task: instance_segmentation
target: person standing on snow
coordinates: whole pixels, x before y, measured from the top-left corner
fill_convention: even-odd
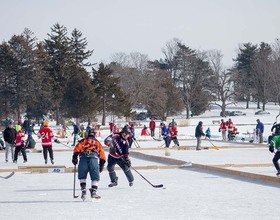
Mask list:
[[[225,140],[226,140],[226,136],[227,126],[226,122],[222,119],[221,120],[220,127],[219,128],[219,132],[223,133],[222,134],[222,139]]]
[[[7,123],[5,130],[3,132],[3,136],[5,143],[6,148],[5,153],[5,159],[7,163],[8,161],[9,151],[11,151],[12,162],[14,159],[14,148],[16,137],[16,131],[14,127],[13,129],[13,121],[12,119],[8,119],[6,123]]]
[[[155,136],[155,132],[156,124],[153,117],[152,119],[151,117],[151,121],[149,123],[149,128],[151,132],[151,137],[154,137]]]
[[[232,135],[233,130],[234,126],[232,121],[230,118],[227,123],[228,136],[228,140],[231,141],[233,140]]]
[[[257,121],[256,130],[256,135],[258,136],[259,142],[259,143],[263,143],[263,139],[264,125],[260,120],[260,119],[255,120]]]
[[[24,141],[25,137],[25,132],[21,127],[20,125],[16,125],[16,128],[15,128],[17,132],[16,135],[16,142],[15,153],[13,162],[16,163],[17,163],[18,155],[19,152],[21,152],[24,160],[23,163],[26,163],[27,161],[27,157],[25,149],[25,142],[24,144],[25,140]]]
[[[131,165],[131,162],[129,156],[129,144],[127,140],[129,138],[130,134],[129,130],[125,127],[121,130],[121,132],[120,133],[116,133],[109,136],[104,140],[105,145],[109,147],[109,153],[107,161],[108,162],[107,167],[107,168],[111,182],[108,186],[109,187],[113,187],[118,185],[118,178],[115,171],[115,165],[117,164],[123,171],[129,183],[129,186],[133,186],[134,177],[130,169]]]
[[[53,138],[55,143],[60,143],[58,139],[55,139],[54,138],[54,136],[53,132],[49,126],[48,128],[48,121],[44,121],[43,123],[43,127],[41,128],[40,129],[37,135],[38,137],[42,139],[43,155],[45,162],[46,165],[48,161],[48,152],[51,160],[51,163],[54,164],[54,158],[52,146],[52,142]]]
[[[87,174],[89,173],[91,181],[91,187],[89,190],[92,198],[100,198],[100,196],[96,194],[98,188],[98,184],[100,180],[100,173],[103,171],[106,160],[106,156],[103,148],[101,144],[95,137],[96,131],[92,128],[88,130],[88,134],[86,138],[79,141],[75,147],[73,151],[72,162],[75,166],[78,162],[78,158],[79,156],[78,173],[78,179],[80,180],[80,184],[82,193],[81,197],[84,201],[86,197],[86,184]]]
[[[197,143],[196,150],[201,150],[201,136],[205,136],[204,132],[203,131],[203,126],[202,128],[203,123],[201,120],[196,127],[195,132],[195,136],[197,140]]]
[[[274,153],[274,147],[277,150],[274,156],[272,161],[274,165],[276,170],[277,170],[276,176],[280,177],[280,169],[278,161],[280,158],[280,136],[278,135],[273,137],[269,144],[269,151],[273,153]]]
[[[74,135],[73,143],[72,146],[75,146],[76,144],[77,139],[78,141],[79,135],[80,130],[77,124],[73,123],[73,130],[72,135]]]

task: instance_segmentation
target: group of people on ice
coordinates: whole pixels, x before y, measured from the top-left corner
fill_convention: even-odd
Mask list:
[[[236,135],[239,134],[239,133],[236,127],[233,123],[231,119],[228,119],[228,121],[224,121],[224,119],[221,119],[220,127],[219,128],[219,132],[223,133],[222,134],[222,138],[223,140],[227,140],[231,141],[235,139]]]
[[[26,149],[32,142],[34,145],[30,148],[35,148],[35,143],[34,138],[33,140],[32,133],[33,133],[40,139],[41,139],[43,151],[43,157],[46,165],[48,161],[48,155],[52,164],[54,164],[54,159],[52,145],[52,141],[60,143],[58,139],[55,138],[51,129],[48,125],[48,121],[44,121],[42,125],[37,134],[34,131],[34,127],[35,123],[21,124],[20,121],[14,126],[14,120],[10,119],[6,119],[6,127],[3,132],[3,136],[5,143],[6,150],[5,153],[5,161],[8,162],[9,160],[9,154],[11,151],[11,158],[13,163],[17,163],[19,154],[20,152],[23,157],[23,163],[27,163],[27,158]],[[27,121],[30,122],[30,120]]]

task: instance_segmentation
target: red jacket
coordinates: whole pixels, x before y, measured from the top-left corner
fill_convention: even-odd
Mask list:
[[[151,120],[149,124],[149,128],[151,129],[155,129],[156,125],[155,121],[153,120]]]
[[[22,145],[22,141],[24,141],[25,137],[25,135],[24,130],[19,130],[16,134],[16,145],[17,147]]]
[[[226,122],[221,122],[220,126],[220,130],[222,130],[222,131],[227,129],[227,125]]]
[[[143,128],[141,132],[141,136],[150,136],[150,134],[147,128]]]
[[[44,147],[48,147],[52,146],[52,139],[54,139],[53,131],[49,128],[49,127],[46,126],[42,127],[39,131],[37,136],[42,139],[42,146]]]
[[[228,125],[226,126],[228,126],[228,130],[231,131],[233,130],[233,122],[232,121],[228,121]]]
[[[170,131],[170,133],[171,137],[176,136],[177,136],[178,131],[176,127],[174,126],[173,126],[169,129]]]

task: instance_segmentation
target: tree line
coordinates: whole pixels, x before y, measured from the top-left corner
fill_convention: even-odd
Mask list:
[[[31,30],[26,28],[21,34],[12,36],[10,40],[0,43],[0,114],[1,118],[18,117],[24,113],[29,117],[39,120],[45,115],[52,112],[58,124],[64,124],[66,118],[75,118],[90,122],[94,120],[98,114],[102,114],[102,125],[104,125],[106,116],[110,114],[130,118],[135,115],[134,108],[145,108],[151,116],[163,120],[170,116],[186,110],[186,119],[193,115],[199,115],[208,109],[210,104],[219,105],[224,114],[227,104],[245,100],[249,109],[249,101],[256,101],[258,108],[265,110],[265,105],[269,100],[279,104],[280,76],[280,42],[277,38],[274,43],[270,44],[262,42],[258,45],[247,43],[240,45],[237,55],[233,60],[233,66],[226,69],[222,63],[222,53],[218,50],[198,51],[187,46],[180,40],[175,38],[167,42],[162,49],[163,57],[157,60],[150,60],[147,55],[136,52],[128,54],[120,52],[112,55],[110,64],[91,62],[94,50],[87,50],[87,39],[83,37],[82,32],[75,28],[70,34],[65,26],[55,23],[43,41],[38,41]]]

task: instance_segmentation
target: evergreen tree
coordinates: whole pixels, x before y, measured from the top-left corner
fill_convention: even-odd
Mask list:
[[[50,59],[49,60],[48,69],[49,75],[53,80],[53,85],[51,85],[54,96],[52,100],[55,106],[56,120],[58,124],[63,123],[61,112],[62,102],[64,97],[64,93],[66,88],[66,84],[65,83],[69,77],[68,71],[70,66],[74,63],[71,55],[70,44],[69,38],[67,36],[67,28],[57,23],[51,28],[51,32],[52,33],[48,34],[49,38],[45,40],[45,44],[46,50]]]
[[[11,102],[16,93],[16,91],[14,87],[15,75],[15,71],[14,66],[16,66],[17,61],[14,56],[13,53],[12,49],[8,43],[7,42],[3,42],[0,46],[0,75],[1,73],[0,82],[0,115],[5,117],[6,118],[10,116],[11,117],[10,113],[14,113]]]
[[[90,62],[84,63],[84,61],[90,58],[93,52],[93,50],[86,50],[88,43],[86,39],[87,38],[82,38],[82,32],[77,30],[76,27],[71,34],[70,43],[70,49],[73,56],[74,63],[79,66],[84,67],[88,66],[92,66],[92,64]]]
[[[245,43],[242,48],[239,48],[239,52],[236,59],[234,60],[236,63],[236,68],[238,72],[238,78],[237,76],[238,81],[235,84],[235,90],[239,95],[239,100],[246,100],[247,104],[246,108],[249,108],[249,103],[254,87],[253,76],[253,72],[252,65],[257,51],[257,47],[256,45],[252,45],[252,43]]]

